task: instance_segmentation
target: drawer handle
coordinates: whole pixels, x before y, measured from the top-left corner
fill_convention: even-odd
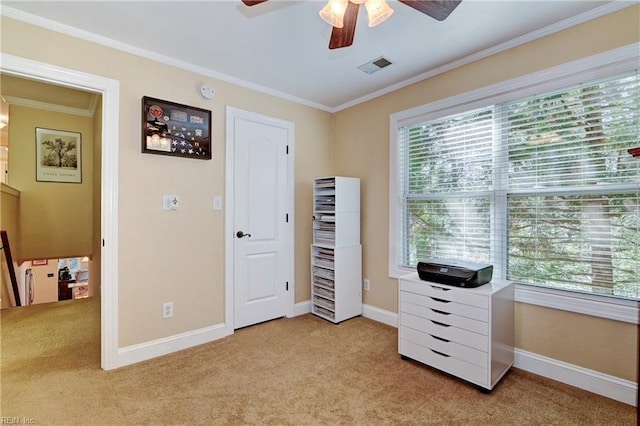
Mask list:
[[[450,325],[439,322],[437,321],[431,320],[429,320],[433,323],[440,326],[446,327],[450,327]]]
[[[433,297],[429,297],[433,300],[437,302],[444,303],[450,303],[451,301],[443,299]]]
[[[439,287],[435,286],[431,286],[432,289],[443,291],[449,291],[452,289]]]
[[[438,355],[445,357],[450,357],[450,355],[445,354],[441,352],[437,351],[433,349],[429,349],[433,352]]]
[[[433,312],[444,315],[449,315],[452,313],[441,311],[442,310],[431,309]]]
[[[442,341],[448,343],[451,341],[449,340],[438,336],[432,335],[430,333],[430,336],[437,340]]]

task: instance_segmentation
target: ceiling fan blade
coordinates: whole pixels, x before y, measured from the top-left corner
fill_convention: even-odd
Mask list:
[[[242,0],[243,3],[248,6],[252,6],[268,1],[266,0]]]
[[[344,24],[342,28],[333,27],[329,44],[329,49],[336,49],[351,46],[353,43],[357,19],[359,7],[359,4],[349,2],[344,17]]]
[[[413,8],[439,21],[444,21],[459,4],[463,0],[400,0],[398,1]]]

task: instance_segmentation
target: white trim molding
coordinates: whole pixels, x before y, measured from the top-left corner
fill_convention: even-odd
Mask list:
[[[631,405],[635,406],[638,387],[636,383],[613,376],[602,373],[515,348],[514,353],[514,367],[532,373],[600,395],[609,398]],[[363,316],[396,328],[399,314],[368,305],[363,305]]]
[[[397,328],[397,319],[398,317],[396,313],[392,312],[369,305],[363,303],[363,309],[362,316],[369,319]],[[312,309],[311,310],[312,305],[310,300],[298,303],[295,306],[295,316],[311,313]]]
[[[340,105],[331,109],[330,112],[338,112],[403,88],[421,81],[480,60],[488,57],[567,29],[586,22],[618,11],[635,4],[635,2],[629,1],[613,1],[599,7],[523,35],[516,38],[461,58],[400,82]]]
[[[363,312],[362,316],[385,324],[397,328],[398,326],[398,317],[397,313],[392,312],[369,305],[365,304],[363,306]]]
[[[101,235],[102,241],[101,264],[101,367],[106,370],[117,368],[118,364],[118,166],[119,140],[119,81],[70,69],[60,67],[0,52],[0,68],[2,72],[43,82],[61,85],[102,95],[103,106],[102,110],[101,201]]]
[[[592,295],[539,287],[529,285],[515,284],[515,301],[517,302],[535,305],[587,315],[634,324],[639,324],[639,312],[638,302],[610,297]]]
[[[12,187],[1,182],[0,187],[0,191],[1,193],[5,193],[15,197],[19,197],[21,192]]]
[[[515,349],[515,356],[514,367],[566,384],[634,406],[636,405],[636,398],[638,387],[636,383],[553,359],[519,349]]]
[[[102,36],[13,8],[4,6],[0,9],[0,13],[4,16],[74,37],[166,64],[214,78],[287,100],[328,112],[335,113],[384,95],[418,82],[527,43],[589,21],[618,11],[634,5],[635,1],[613,1],[601,6],[528,33],[443,65],[413,77],[352,100],[337,106],[331,106],[325,105],[243,80],[232,76],[130,45]]]
[[[443,116],[485,105],[488,102],[497,103],[532,95],[541,91],[548,91],[583,82],[636,69],[640,60],[640,43],[633,43],[628,45],[545,69],[539,71],[442,99],[429,103],[391,114],[390,118],[391,124],[395,124],[390,130],[394,139],[398,127],[429,119],[432,115]]]
[[[223,324],[216,325],[163,338],[122,348],[118,350],[119,367],[128,365],[147,360],[214,341],[220,339],[229,335],[228,328]]]
[[[363,309],[362,316],[369,319],[397,328],[397,314],[371,305],[363,304]],[[294,316],[308,314],[312,312],[312,304],[310,300],[298,303],[294,307],[295,312]]]
[[[398,265],[398,210],[399,196],[397,162],[398,129],[403,126],[483,106],[489,102],[496,103],[532,95],[537,92],[553,90],[582,82],[637,69],[640,62],[640,43],[633,43],[612,50],[570,62],[488,86],[395,113],[390,115],[389,154],[389,228],[388,273],[390,277],[397,278],[409,272]],[[590,295],[567,291],[547,289],[534,286],[516,285],[515,301],[625,322],[638,324],[640,311],[636,302],[604,296]]]
[[[77,28],[46,18],[3,5],[0,9],[1,15],[56,32],[128,53],[160,63],[172,66],[243,87],[259,92],[328,112],[334,112],[331,107],[257,84],[223,73],[151,51]]]
[[[100,98],[96,95],[93,95],[91,99],[91,104],[88,109],[78,108],[44,102],[10,96],[4,96],[4,97],[10,105],[15,105],[44,110],[79,116],[93,118],[97,104],[97,99]]]
[[[306,314],[311,313],[311,307],[312,305],[310,300],[302,302],[296,303],[294,307],[294,311],[292,316],[298,316]]]

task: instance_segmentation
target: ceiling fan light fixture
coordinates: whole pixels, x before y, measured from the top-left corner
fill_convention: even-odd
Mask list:
[[[365,4],[368,16],[368,26],[373,27],[383,22],[393,14],[393,9],[387,4],[385,0],[367,0]]]
[[[344,15],[348,5],[348,0],[329,0],[325,6],[319,13],[322,19],[329,24],[334,27],[341,28],[344,26]]]

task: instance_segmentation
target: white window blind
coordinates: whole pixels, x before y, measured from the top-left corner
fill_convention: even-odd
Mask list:
[[[413,267],[422,259],[443,258],[494,263],[501,277],[527,284],[635,299],[639,298],[640,253],[640,162],[625,152],[640,143],[640,85],[636,71],[499,104],[399,127],[397,149],[397,179],[399,199],[398,266]]]
[[[402,229],[402,260],[404,265],[416,265],[419,260],[430,258],[446,258],[488,261],[490,257],[490,201],[492,194],[492,162],[493,108],[483,108],[442,119],[401,129],[404,143],[399,144],[400,174],[404,177],[400,193],[404,194],[404,209]]]
[[[508,212],[509,216],[507,277],[518,282],[638,299],[638,282],[640,274],[640,205],[639,201],[640,163],[627,153],[627,149],[638,144],[640,133],[640,88],[636,72],[592,82],[510,103],[505,106],[505,118],[501,124],[508,139]]]
[[[627,154],[626,150],[638,143],[638,128],[639,124],[638,109],[640,101],[637,76],[635,72],[631,74],[588,83],[506,104],[505,120],[501,123],[508,133],[509,153],[509,189],[552,188],[566,187],[592,189],[593,185],[615,184],[636,184],[638,177],[638,163]]]

